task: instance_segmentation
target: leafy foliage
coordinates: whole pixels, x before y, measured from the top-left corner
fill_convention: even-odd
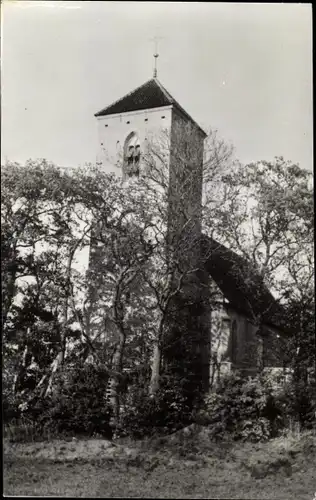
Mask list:
[[[55,383],[54,392],[52,396],[46,399],[40,398],[30,406],[26,406],[22,412],[23,418],[37,425],[39,432],[43,435],[47,434],[48,429],[51,433],[62,435],[76,435],[91,436],[96,433],[109,438],[113,434],[110,426],[111,410],[105,396],[106,390],[107,376],[102,370],[90,365],[69,367],[55,379]]]
[[[272,386],[269,380],[262,377],[250,378],[246,381],[238,375],[232,374],[222,379],[217,389],[206,398],[204,410],[200,413],[199,418],[209,425],[215,438],[222,438],[225,434],[229,434],[236,440],[240,439],[254,441],[254,442],[267,440],[275,435],[282,421],[282,413],[277,401],[274,396]]]
[[[193,414],[192,407],[187,399],[183,396],[183,392],[173,385],[171,380],[165,377],[162,381],[161,387],[154,397],[150,396],[147,392],[136,392],[132,403],[122,416],[118,433],[122,435],[128,435],[138,439],[147,436],[160,435],[167,434],[185,426],[190,424],[193,420]]]
[[[313,193],[311,182],[311,173],[290,162],[286,161],[281,157],[276,157],[273,162],[259,161],[245,166],[241,165],[221,177],[222,195],[216,207],[212,204],[205,206],[204,223],[206,231],[247,259],[259,273],[264,283],[284,302],[290,297],[300,297],[300,300],[313,289],[313,228],[314,224]]]
[[[279,396],[279,400],[282,408],[283,419],[285,428],[289,428],[293,422],[297,422],[300,429],[309,429],[316,428],[316,384],[315,380],[310,381],[307,383],[301,380],[292,380],[292,381],[285,383]]]
[[[111,408],[116,413],[118,430],[136,437],[172,431],[193,421],[193,409],[199,405],[201,371],[200,354],[203,334],[200,319],[204,314],[204,295],[198,293],[202,279],[198,273],[200,263],[196,259],[199,240],[196,236],[197,212],[187,215],[187,197],[192,183],[182,173],[177,182],[175,211],[183,214],[183,225],[171,241],[173,252],[165,252],[170,243],[168,193],[168,162],[152,150],[147,159],[148,177],[141,177],[127,188],[116,177],[91,166],[74,172],[61,169],[43,160],[29,161],[25,166],[9,163],[2,168],[2,211],[1,215],[3,360],[4,417],[8,421],[23,421],[26,427],[36,425],[44,434],[49,428],[58,432],[110,435]],[[265,284],[271,286],[286,307],[290,326],[295,325],[295,333],[284,348],[286,363],[293,371],[293,378],[277,398],[270,383],[262,378],[244,381],[236,376],[225,379],[207,401],[204,417],[217,437],[228,432],[237,439],[263,440],[273,436],[289,417],[298,419],[304,427],[313,425],[315,412],[313,373],[314,368],[313,279],[312,239],[313,215],[309,174],[280,158],[271,163],[262,162],[231,170],[221,177],[223,198],[212,206],[212,196],[205,196],[204,221],[208,232],[217,232],[219,239],[251,261]],[[219,158],[229,164],[232,152],[222,144],[221,155],[211,154],[205,167],[209,186],[220,174]],[[79,264],[82,253],[90,251],[90,267],[87,273]],[[261,319],[254,314],[253,321],[258,325]],[[216,168],[216,177],[212,176],[213,164]],[[110,386],[110,401],[105,397]]]

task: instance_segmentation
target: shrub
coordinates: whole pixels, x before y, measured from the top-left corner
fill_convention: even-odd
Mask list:
[[[277,434],[279,426],[282,426],[282,420],[281,411],[273,394],[272,384],[267,378],[261,377],[250,378],[246,380],[242,378],[237,374],[230,374],[221,381],[215,392],[208,395],[205,401],[203,411],[199,413],[199,418],[204,420],[211,428],[212,434],[215,438],[223,438],[227,433],[234,439],[249,440],[254,442],[267,440]]]
[[[137,439],[147,436],[162,435],[172,432],[192,423],[193,419],[193,415],[190,402],[176,386],[171,384],[166,378],[162,380],[161,388],[155,396],[151,398],[146,391],[139,392],[136,388],[134,395],[133,401],[121,415],[119,428],[116,433],[121,436],[130,436]]]
[[[21,400],[17,397],[12,396],[14,395],[4,393],[3,396],[2,402],[3,420],[4,424],[8,424],[13,420],[15,421],[20,417],[21,413],[19,406],[21,404]]]
[[[291,380],[284,384],[279,395],[279,401],[282,409],[283,419],[287,428],[295,422],[303,429],[311,429],[316,428],[316,385],[315,381],[311,381],[307,384],[302,381],[297,381]]]
[[[84,365],[80,367],[68,368],[56,376],[54,384],[54,390],[52,396],[45,398],[39,398],[33,401],[31,405],[24,410],[23,417],[31,422],[36,422],[37,427],[41,429],[42,436],[48,435],[48,431],[53,434],[72,435],[77,434],[90,436],[96,433],[108,438],[112,437],[112,432],[109,424],[111,415],[111,410],[105,397],[106,391],[107,376],[104,372],[96,367],[88,365]]]

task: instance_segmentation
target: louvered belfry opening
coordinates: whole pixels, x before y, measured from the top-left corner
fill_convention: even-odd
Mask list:
[[[131,132],[133,133],[129,134],[125,142],[124,153],[124,163],[123,167],[124,177],[128,177],[139,176],[139,172],[141,152],[140,141],[138,136],[136,132]]]

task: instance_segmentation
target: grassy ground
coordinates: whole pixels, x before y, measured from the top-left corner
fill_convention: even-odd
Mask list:
[[[226,498],[293,500],[312,500],[316,491],[316,437],[312,434],[302,435],[298,438],[277,439],[266,443],[256,445],[252,444],[212,443],[203,432],[198,435],[188,436],[178,435],[166,440],[154,440],[135,443],[119,443],[115,446],[103,440],[56,441],[49,443],[19,444],[4,443],[4,495],[93,497],[188,498]]]

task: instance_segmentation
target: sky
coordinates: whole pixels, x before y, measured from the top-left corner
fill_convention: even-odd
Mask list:
[[[312,70],[312,4],[257,4],[197,2],[136,2],[24,1],[4,0],[2,7],[2,131],[1,140],[2,158],[23,163],[28,159],[45,158],[61,166],[76,166],[95,161],[98,152],[97,121],[94,114],[151,78],[153,69],[154,36],[159,37],[158,79],[173,96],[202,127],[218,129],[220,136],[235,147],[235,155],[243,163],[262,160],[271,160],[276,156],[281,156],[309,170],[313,169]]]

